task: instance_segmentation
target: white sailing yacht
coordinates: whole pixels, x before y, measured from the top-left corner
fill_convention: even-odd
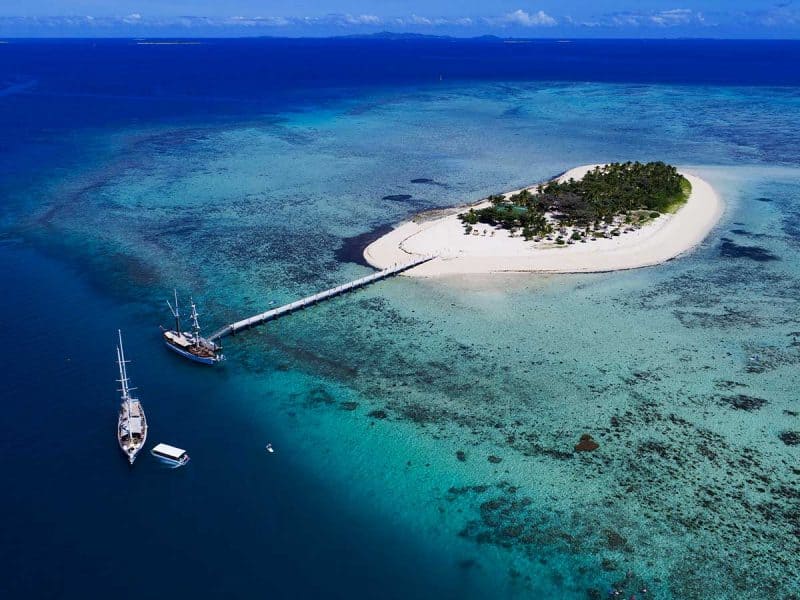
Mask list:
[[[145,415],[140,401],[132,397],[128,378],[125,358],[121,335],[119,330],[119,344],[117,348],[117,353],[120,376],[119,380],[121,396],[121,402],[119,411],[117,436],[119,445],[131,465],[132,465],[139,451],[143,448],[146,441],[148,427]]]

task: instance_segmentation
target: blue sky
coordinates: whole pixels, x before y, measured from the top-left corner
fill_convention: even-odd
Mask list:
[[[800,0],[758,1],[754,0],[542,0],[535,2],[511,0],[109,0],[0,0],[0,36],[226,36],[257,35],[292,36],[314,36],[364,34],[382,31],[409,32],[460,36],[493,35],[522,37],[713,37],[800,38]]]

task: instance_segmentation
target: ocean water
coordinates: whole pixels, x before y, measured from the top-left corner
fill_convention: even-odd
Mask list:
[[[800,80],[793,66],[800,54],[799,42],[529,42],[322,40],[207,41],[191,46],[142,46],[133,41],[16,41],[0,47],[0,323],[3,333],[0,390],[4,403],[0,456],[6,489],[0,498],[0,594],[14,598],[142,597],[402,597],[605,598],[616,589],[627,598],[791,598],[800,594],[798,463],[800,351]],[[393,279],[226,340],[227,364],[211,370],[186,364],[161,347],[157,326],[169,320],[164,302],[173,288],[197,298],[206,330],[369,272],[358,256],[369,238],[418,211],[457,204],[543,179],[579,164],[615,160],[667,160],[709,180],[726,202],[722,221],[698,250],[656,268],[595,275]],[[187,447],[193,461],[184,469],[167,471],[143,454],[131,470],[116,449],[115,332],[123,329],[133,379],[151,422],[150,439]],[[584,432],[601,445],[593,454],[573,451]]]

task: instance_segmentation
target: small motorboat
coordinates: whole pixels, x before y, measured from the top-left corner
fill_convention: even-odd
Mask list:
[[[267,443],[265,448],[267,452],[272,453],[274,453],[274,450],[271,443]]]
[[[162,461],[175,467],[179,467],[185,465],[190,459],[185,450],[164,443],[160,443],[151,449],[151,454]]]

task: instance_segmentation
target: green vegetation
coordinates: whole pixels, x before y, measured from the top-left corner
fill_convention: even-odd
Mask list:
[[[605,225],[615,225],[611,235],[620,235],[619,225],[637,226],[666,212],[673,212],[689,198],[691,185],[673,166],[660,162],[642,163],[628,162],[611,164],[595,168],[578,181],[571,179],[562,183],[554,181],[538,186],[535,192],[524,190],[507,198],[502,195],[489,196],[490,206],[479,210],[472,209],[459,215],[469,232],[478,222],[511,230],[520,229],[525,240],[548,235],[556,232],[569,235],[569,244],[585,237],[605,236]],[[564,230],[565,226],[576,228],[570,235]],[[564,244],[564,238],[559,236],[557,243]]]
[[[677,197],[665,208],[664,212],[673,213],[675,212],[684,204],[691,194],[692,190],[692,184],[685,178],[681,176],[681,195]]]

